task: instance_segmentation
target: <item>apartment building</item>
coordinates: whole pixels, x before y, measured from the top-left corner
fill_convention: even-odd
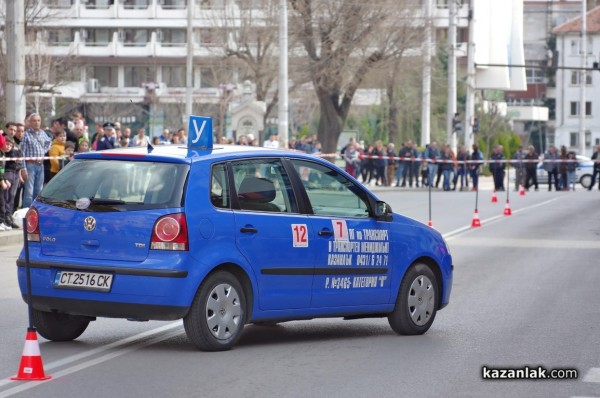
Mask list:
[[[242,101],[247,101],[250,85],[238,82],[234,66],[223,67],[223,30],[216,21],[220,20],[226,7],[237,7],[235,0],[42,0],[36,8],[27,10],[26,43],[25,52],[30,60],[28,67],[28,102],[46,113],[63,114],[70,104],[94,122],[118,121],[135,127],[145,125],[153,135],[159,135],[163,127],[176,128],[184,125],[186,92],[186,62],[188,51],[193,53],[193,86],[192,97],[194,112],[224,115],[236,107],[247,113],[248,107],[262,113],[249,120],[247,114],[242,121],[245,131],[262,128],[263,106],[243,106]],[[192,21],[193,31],[190,49],[187,34],[188,19]],[[188,15],[188,4],[193,6],[192,14]]]
[[[571,150],[577,150],[580,145],[580,112],[585,112],[584,122],[585,126],[585,155],[590,156],[593,152],[593,147],[600,144],[600,89],[600,74],[598,70],[588,71],[583,80],[581,71],[576,69],[581,67],[582,54],[581,49],[581,15],[556,27],[553,32],[556,36],[557,65],[567,69],[557,69],[556,76],[556,115],[554,135],[553,139],[556,145],[564,145]],[[591,68],[600,61],[600,6],[589,10],[586,15],[587,57],[587,67]],[[580,104],[581,84],[585,84],[585,105]]]

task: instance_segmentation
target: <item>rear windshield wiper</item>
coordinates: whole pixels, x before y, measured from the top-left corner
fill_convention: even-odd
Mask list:
[[[101,205],[123,205],[128,203],[122,200],[113,199],[109,199],[95,198],[93,196],[90,200],[92,204]]]

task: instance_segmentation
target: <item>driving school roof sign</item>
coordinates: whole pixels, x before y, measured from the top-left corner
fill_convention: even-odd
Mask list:
[[[212,118],[208,117],[190,115],[189,119],[188,134],[188,147],[193,148],[197,148],[205,150],[211,150],[213,147],[213,123]]]

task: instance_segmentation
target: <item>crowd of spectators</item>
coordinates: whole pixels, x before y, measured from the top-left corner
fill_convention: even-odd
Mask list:
[[[89,131],[84,118],[80,113],[75,113],[70,121],[60,118],[54,119],[49,127],[43,129],[41,115],[32,113],[23,122],[7,122],[4,131],[0,131],[0,232],[19,227],[13,218],[13,211],[29,206],[45,184],[53,178],[76,153],[124,147],[187,143],[187,131],[181,128],[173,133],[165,127],[161,135],[150,138],[144,128],[138,128],[134,135],[129,126],[122,127],[119,122],[95,123],[93,132]],[[406,188],[433,187],[438,188],[441,182],[443,191],[467,190],[476,191],[485,158],[476,144],[469,148],[461,146],[455,154],[450,145],[439,146],[435,140],[421,149],[409,140],[401,144],[396,151],[395,143],[384,144],[380,139],[369,145],[351,138],[339,153],[345,164],[345,170],[364,184],[382,186]],[[559,151],[552,145],[541,157],[531,145],[526,150],[520,145],[510,161],[515,171],[515,190],[522,186],[528,190],[531,186],[538,190],[537,171],[538,161],[543,160],[543,166],[549,175],[548,190],[554,188],[558,191],[575,190],[577,161],[574,151],[570,152],[563,146]],[[505,191],[505,173],[507,161],[502,146],[497,145],[492,148],[487,162],[494,181],[494,190]],[[320,156],[323,147],[314,133],[298,138],[292,136],[286,148]],[[220,136],[218,143],[259,146],[259,141],[252,133],[238,135],[237,140]],[[276,133],[271,133],[262,146],[269,148],[283,148]],[[600,173],[600,145],[592,157],[595,162],[592,187]]]
[[[152,145],[177,144],[188,141],[186,130],[182,128],[174,132],[164,129],[161,135],[150,139],[144,128],[138,128],[136,134],[132,136],[131,127],[123,126],[118,122],[95,123],[93,132],[90,131],[82,114],[76,112],[70,120],[55,118],[48,127],[42,128],[42,118],[38,113],[32,113],[26,117],[24,122],[7,122],[4,129],[0,131],[0,231],[5,231],[20,227],[13,218],[14,212],[20,208],[28,208],[33,200],[40,192],[44,184],[52,179],[76,153],[121,147],[146,146],[152,141]],[[8,157],[12,160],[3,160]]]

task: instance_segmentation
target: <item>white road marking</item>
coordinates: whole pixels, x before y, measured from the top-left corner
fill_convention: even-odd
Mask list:
[[[0,398],[4,398],[30,389],[40,385],[73,373],[96,365],[129,353],[144,347],[155,344],[173,337],[180,335],[182,331],[176,330],[160,335],[148,340],[143,341],[127,347],[104,355],[70,367],[52,374],[52,378],[44,381],[39,381],[32,383],[25,383],[2,392],[0,392]]]
[[[591,249],[600,250],[600,241],[572,241],[533,239],[494,238],[460,237],[460,238],[453,240],[452,246],[467,246],[490,247],[532,248],[555,249],[575,249],[579,250],[586,249]]]
[[[586,374],[583,379],[584,382],[587,382],[600,383],[600,368],[591,368]]]
[[[470,225],[463,227],[443,234],[443,237],[448,241],[453,239],[465,232],[474,230]],[[512,211],[512,215],[525,211],[531,210],[531,209],[547,205],[552,203],[558,200],[558,198],[554,198],[540,203],[522,208]],[[503,214],[500,215],[480,220],[483,227],[491,222],[496,221],[500,219],[505,219],[511,216],[506,216]]]
[[[162,333],[181,326],[183,321],[176,321],[160,327],[147,331],[104,345],[100,347],[79,353],[44,365],[44,369],[46,373],[53,369],[73,363],[94,355],[100,354],[106,351],[124,346],[139,341],[157,334]],[[135,349],[148,345],[144,343],[137,343],[137,345],[115,352],[117,353],[126,350],[132,351],[131,347]],[[9,379],[0,380],[0,387],[17,382]],[[4,393],[0,393],[0,397],[4,397]],[[181,333],[180,331],[176,331],[177,335]],[[56,378],[54,374],[52,378]],[[157,337],[161,338],[162,336]]]

